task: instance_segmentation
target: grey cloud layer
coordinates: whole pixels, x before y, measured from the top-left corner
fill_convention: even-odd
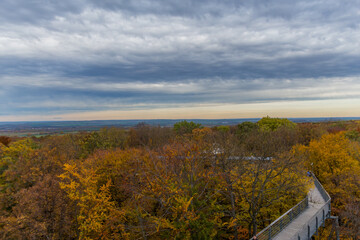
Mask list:
[[[25,114],[37,112],[56,113],[66,112],[132,108],[153,108],[170,104],[174,106],[205,103],[234,103],[343,98],[360,98],[360,57],[360,1],[287,1],[283,0],[263,1],[193,1],[189,0],[179,1],[160,0],[118,1],[105,0],[101,1],[70,0],[58,1],[15,1],[5,0],[0,3],[0,82],[2,86],[0,97],[7,100],[0,103],[1,114]]]

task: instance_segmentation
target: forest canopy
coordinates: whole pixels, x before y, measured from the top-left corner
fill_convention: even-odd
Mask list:
[[[249,239],[305,197],[310,187],[306,173],[309,169],[314,172],[331,196],[333,213],[340,218],[341,239],[356,239],[360,229],[360,123],[355,121],[342,122],[294,123],[286,119],[265,117],[256,123],[246,122],[233,126],[218,126],[210,128],[196,123],[184,121],[175,124],[173,128],[140,124],[130,129],[106,128],[96,131],[38,137],[27,137],[19,138],[0,136],[0,239]],[[321,229],[318,238],[328,236],[330,228]]]

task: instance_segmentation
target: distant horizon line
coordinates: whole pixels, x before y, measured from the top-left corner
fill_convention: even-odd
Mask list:
[[[242,118],[162,118],[140,119],[142,118],[136,119],[101,119],[79,120],[63,120],[59,119],[49,120],[35,120],[31,121],[27,120],[23,121],[0,121],[0,123],[33,123],[40,122],[38,123],[51,122],[89,122],[110,121],[159,121],[164,120],[171,121],[182,120],[180,121],[187,120],[220,120],[254,120],[261,119],[268,116],[263,116],[264,117]],[[273,117],[269,116],[269,117],[273,118],[288,119],[325,119],[323,120],[330,119],[328,120],[335,119],[340,119],[355,120],[360,119],[360,117]]]

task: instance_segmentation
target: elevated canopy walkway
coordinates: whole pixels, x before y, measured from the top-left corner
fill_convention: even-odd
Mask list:
[[[316,234],[321,226],[325,226],[325,220],[331,216],[331,199],[329,195],[318,180],[314,174],[311,175],[314,181],[314,187],[311,189],[306,198],[273,222],[259,233],[256,236],[258,240],[310,240],[313,235]],[[250,239],[254,240],[255,238]]]

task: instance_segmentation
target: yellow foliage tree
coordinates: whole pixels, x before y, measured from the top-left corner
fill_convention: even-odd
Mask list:
[[[359,226],[360,219],[359,212],[349,212],[350,207],[360,203],[360,164],[359,160],[360,146],[358,142],[349,140],[343,132],[323,135],[320,140],[312,140],[308,146],[299,145],[294,148],[294,152],[299,158],[303,158],[308,169],[313,171],[322,183],[331,196],[332,198],[332,209],[335,215],[340,215],[343,224],[344,232],[348,232],[350,234],[358,234],[359,229],[352,228],[353,225]],[[357,213],[357,217],[353,215]]]
[[[82,168],[80,171],[75,165],[65,164],[64,167],[65,172],[59,176],[63,181],[60,185],[68,194],[69,198],[77,202],[79,209],[77,220],[78,220],[80,233],[79,236],[80,239],[108,239],[115,236],[107,231],[107,227],[105,223],[115,215],[122,218],[123,214],[120,209],[116,208],[115,202],[111,200],[110,188],[111,184],[110,180],[99,187],[98,180],[99,182],[99,176],[94,169],[90,169]],[[117,225],[121,234],[116,237],[126,238],[123,225]]]

